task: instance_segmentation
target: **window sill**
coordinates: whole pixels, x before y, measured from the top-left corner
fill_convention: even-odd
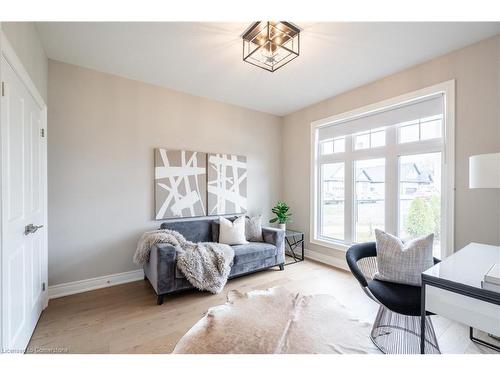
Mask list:
[[[346,252],[350,247],[351,246],[344,243],[335,241],[328,241],[320,239],[315,238],[310,240],[310,242],[316,245],[317,245],[344,252]]]

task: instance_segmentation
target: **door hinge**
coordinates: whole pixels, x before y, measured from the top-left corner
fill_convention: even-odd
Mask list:
[[[45,129],[43,128],[41,128],[41,136],[42,138],[45,137]]]
[[[45,291],[46,289],[46,285],[44,281],[42,284],[42,291]]]
[[[2,97],[5,96],[5,82],[2,81],[1,84],[1,95]]]

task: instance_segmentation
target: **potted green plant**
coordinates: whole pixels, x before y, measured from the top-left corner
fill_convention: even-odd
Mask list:
[[[289,211],[289,207],[285,202],[279,201],[278,201],[275,207],[272,208],[272,212],[277,216],[270,220],[270,223],[278,223],[280,229],[286,230],[286,223],[291,221],[290,218],[292,215]]]

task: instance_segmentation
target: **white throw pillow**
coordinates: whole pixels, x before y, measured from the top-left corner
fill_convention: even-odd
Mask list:
[[[374,276],[375,279],[397,283],[417,286],[421,285],[421,273],[428,269],[434,265],[433,254],[433,234],[421,237],[405,242],[396,237],[381,230],[375,229],[378,271]]]
[[[232,222],[224,217],[219,217],[220,230],[219,231],[219,243],[230,245],[235,245],[248,244],[245,235],[245,216],[241,216]]]

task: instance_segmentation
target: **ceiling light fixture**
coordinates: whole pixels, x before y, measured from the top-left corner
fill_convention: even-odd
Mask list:
[[[246,62],[264,69],[271,72],[275,71],[295,58],[299,56],[300,40],[300,29],[291,23],[283,21],[270,22],[270,21],[255,22],[242,34],[243,44],[243,60]]]

